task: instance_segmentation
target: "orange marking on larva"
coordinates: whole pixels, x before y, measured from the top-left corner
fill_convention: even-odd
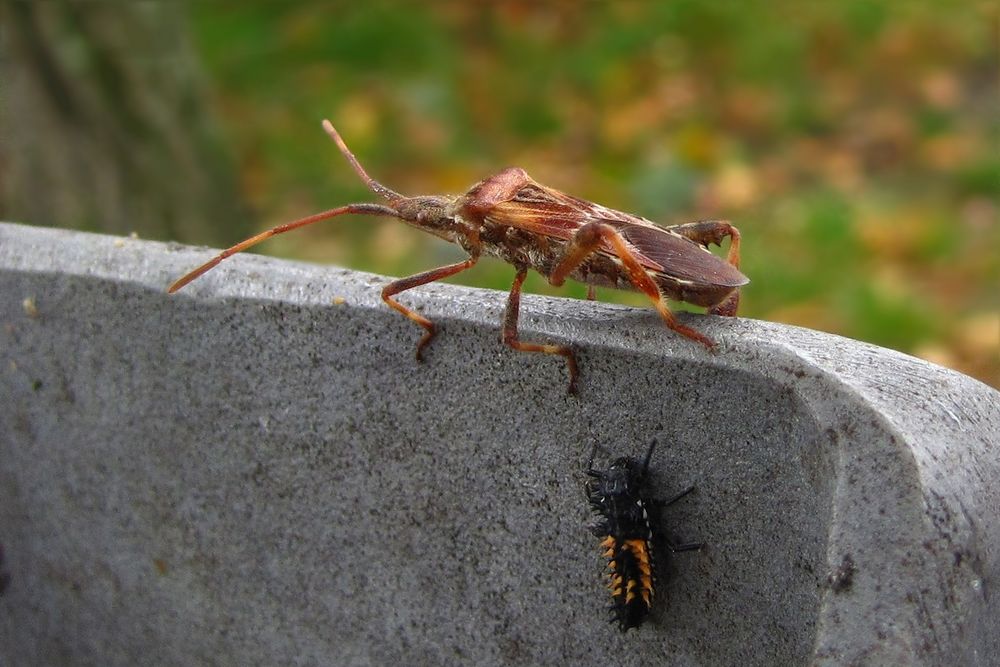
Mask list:
[[[610,576],[609,588],[611,589],[611,593],[613,597],[618,597],[622,594],[622,590],[623,580],[622,576],[618,574],[615,574]]]
[[[633,539],[629,540],[626,540],[624,544],[635,553],[638,558],[645,559],[647,552],[647,544],[645,540],[639,539]]]
[[[638,581],[633,580],[628,583],[630,592],[635,586],[639,586],[643,600],[647,606],[650,606],[650,601],[653,594],[652,565],[649,550],[649,546],[645,540],[637,539],[624,541],[622,548],[631,552],[635,558],[640,575]]]
[[[650,571],[651,567],[649,554],[646,541],[640,539],[626,540],[623,546],[631,551],[637,560],[640,568],[644,573]]]
[[[609,588],[613,596],[611,607],[612,619],[623,632],[641,625],[648,617],[655,595],[655,561],[652,542],[655,536],[655,525],[647,511],[647,506],[656,503],[665,506],[686,495],[694,488],[689,488],[669,501],[663,502],[645,499],[640,493],[653,448],[649,449],[645,459],[639,460],[622,457],[614,460],[607,472],[594,468],[593,461],[599,446],[595,445],[586,472],[592,479],[587,482],[586,488],[590,507],[603,518],[597,537],[609,555],[613,552],[615,556],[607,561],[606,575],[610,580]],[[687,551],[701,548],[700,544],[672,545],[675,551]]]

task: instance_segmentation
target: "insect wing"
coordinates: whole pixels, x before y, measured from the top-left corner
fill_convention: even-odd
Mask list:
[[[570,241],[579,228],[590,222],[602,222],[618,228],[636,225],[653,224],[625,213],[606,208],[531,181],[522,187],[508,200],[496,203],[485,213],[485,219],[494,224],[512,227],[532,233],[565,241]],[[643,249],[630,242],[635,258],[647,269],[659,271],[665,267],[645,254]],[[617,254],[609,241],[602,241],[601,250],[610,255]]]
[[[673,277],[698,283],[707,283],[728,287],[738,287],[748,283],[749,279],[731,264],[712,253],[702,246],[670,230],[649,224],[639,224],[609,220],[608,223],[615,227],[629,243],[639,251],[640,255],[645,256],[662,267]]]

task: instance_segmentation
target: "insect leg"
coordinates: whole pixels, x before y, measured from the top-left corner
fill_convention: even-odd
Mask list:
[[[516,350],[528,352],[537,352],[561,355],[566,359],[570,377],[569,381],[568,392],[572,394],[576,394],[576,383],[578,376],[578,370],[575,355],[570,347],[562,345],[523,342],[519,339],[517,328],[519,315],[520,295],[522,286],[527,274],[527,268],[519,268],[513,282],[508,299],[503,325],[502,340],[505,344]]]
[[[702,549],[704,547],[704,543],[685,543],[679,544],[673,543],[668,540],[666,543],[672,552],[677,552],[694,551]]]
[[[730,237],[730,244],[727,257],[727,261],[736,268],[740,268],[740,233],[737,228],[727,221],[708,220],[672,226],[670,230],[706,247],[711,243],[720,246],[724,238]],[[740,294],[738,287],[720,303],[709,308],[707,313],[734,317],[738,309]]]
[[[432,322],[415,311],[402,305],[392,297],[404,291],[454,275],[471,267],[478,261],[478,256],[474,255],[464,261],[445,266],[393,281],[384,287],[381,295],[383,300],[391,307],[424,328],[426,332],[417,344],[416,357],[419,362],[423,360],[422,354],[423,348],[432,340],[436,333],[436,327]]]
[[[642,468],[639,477],[640,481],[645,479],[653,451],[656,446],[657,442],[654,438],[648,450],[645,458],[643,462]]]
[[[663,501],[658,501],[657,504],[661,507],[666,507],[671,505],[675,503],[683,498],[695,490],[695,486],[691,486],[667,500]]]
[[[729,236],[731,243],[726,260],[736,268],[740,268],[740,233],[737,228],[727,221],[713,220],[705,220],[696,222],[670,226],[669,230],[685,237],[704,246],[711,244],[720,245],[725,238]]]
[[[598,478],[604,477],[603,471],[594,468],[593,463],[599,449],[607,453],[607,452],[599,443],[595,442],[592,448],[585,472],[588,476]]]
[[[668,537],[664,536],[663,540],[672,552],[680,552],[698,550],[702,548],[705,544],[700,542],[692,543],[675,543]],[[653,501],[658,510],[673,504],[680,500],[695,490],[695,486],[690,486],[672,497],[664,501],[657,500]]]
[[[715,345],[711,340],[697,331],[678,322],[666,303],[666,299],[660,292],[656,284],[641,265],[627,245],[620,233],[611,226],[601,222],[591,222],[582,226],[575,234],[565,249],[564,254],[549,277],[549,282],[556,287],[564,283],[567,276],[577,268],[600,248],[602,241],[606,241],[614,248],[615,254],[621,262],[631,283],[641,292],[647,295],[653,302],[661,317],[669,328],[710,348]]]

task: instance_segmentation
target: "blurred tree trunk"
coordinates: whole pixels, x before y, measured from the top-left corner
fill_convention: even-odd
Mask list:
[[[144,237],[228,245],[250,227],[248,208],[238,192],[232,164],[209,111],[198,60],[188,37],[184,2],[115,2],[0,0],[0,219],[87,229],[119,234],[135,231]]]

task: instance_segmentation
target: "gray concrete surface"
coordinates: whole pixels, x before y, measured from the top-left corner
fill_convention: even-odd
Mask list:
[[[997,580],[1000,542],[1000,393],[967,377],[895,352],[821,333],[765,322],[693,316],[688,321],[720,342],[714,355],[664,329],[653,311],[527,295],[521,324],[528,339],[571,341],[580,352],[581,395],[568,397],[562,360],[511,352],[498,341],[504,294],[439,284],[403,296],[443,326],[422,365],[412,357],[419,330],[379,302],[380,276],[245,255],[233,258],[176,296],[164,294],[166,284],[211,255],[206,249],[0,224],[0,537],[11,582],[0,602],[0,664],[186,665],[585,664],[604,665],[995,664],[1000,651]],[[582,471],[593,442],[615,455],[640,455],[654,437],[660,441],[651,476],[660,497],[694,483],[698,490],[665,514],[670,534],[708,544],[701,552],[677,554],[666,565],[652,622],[624,636],[606,620],[601,554],[589,530]]]

